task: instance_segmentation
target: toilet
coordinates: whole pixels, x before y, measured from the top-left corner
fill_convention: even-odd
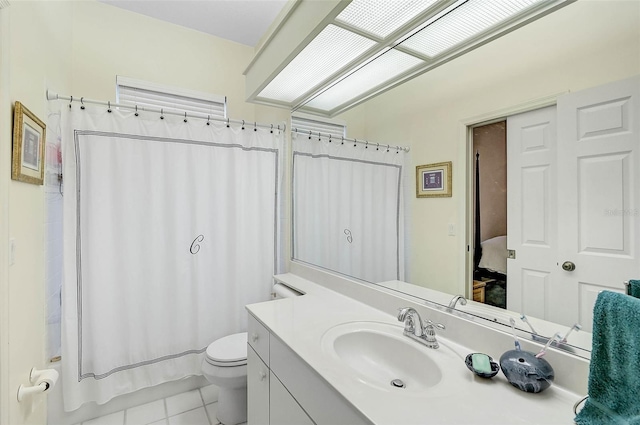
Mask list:
[[[226,336],[215,341],[207,347],[205,359],[202,364],[202,373],[208,381],[219,387],[217,418],[223,425],[235,425],[247,422],[247,332],[243,332]],[[285,298],[302,295],[302,294],[278,282],[274,287],[275,298]]]
[[[207,348],[205,358],[202,365],[202,372],[207,380],[219,387],[217,418],[223,425],[236,425],[247,421],[247,332],[243,332],[226,336],[211,343]]]

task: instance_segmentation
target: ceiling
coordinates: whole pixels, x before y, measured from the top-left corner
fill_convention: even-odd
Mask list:
[[[100,2],[118,7],[154,18],[186,27],[249,46],[255,46],[287,2],[287,0],[146,0],[99,0]]]
[[[330,117],[337,115],[375,96],[577,0],[297,0],[287,11],[274,36],[265,41],[245,72],[247,97],[249,101]],[[285,0],[98,0],[104,3],[203,32],[249,46],[255,47],[289,1]]]

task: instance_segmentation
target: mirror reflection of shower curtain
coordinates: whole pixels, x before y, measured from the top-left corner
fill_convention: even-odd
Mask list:
[[[221,336],[246,330],[246,304],[269,300],[273,273],[278,273],[280,186],[283,135],[263,130],[254,131],[193,119],[186,123],[179,117],[159,119],[158,114],[125,112],[91,107],[81,110],[76,107],[66,111],[63,147],[65,185],[64,208],[64,252],[62,372],[65,410],[73,410],[90,400],[102,404],[116,396],[161,383],[201,374],[201,365],[207,345]]]
[[[380,282],[392,280],[404,280],[405,247],[404,180],[406,153],[386,146],[341,143],[335,140],[311,138],[293,133],[293,146],[292,202],[293,206],[293,256],[296,260],[369,282]]]

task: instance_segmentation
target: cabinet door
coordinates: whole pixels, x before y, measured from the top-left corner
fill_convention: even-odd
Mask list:
[[[271,373],[269,384],[270,386],[270,404],[269,409],[270,419],[270,423],[276,425],[314,425],[314,423],[296,401],[275,375]]]
[[[248,406],[247,419],[248,425],[269,425],[269,389],[270,371],[249,344],[247,351],[247,398]]]

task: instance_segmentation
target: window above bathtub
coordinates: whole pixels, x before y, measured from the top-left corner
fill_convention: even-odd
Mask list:
[[[168,112],[181,112],[209,115],[213,118],[227,118],[226,97],[214,94],[154,83],[121,76],[116,76],[116,102],[123,104],[137,105],[141,107],[148,107],[161,108]]]

